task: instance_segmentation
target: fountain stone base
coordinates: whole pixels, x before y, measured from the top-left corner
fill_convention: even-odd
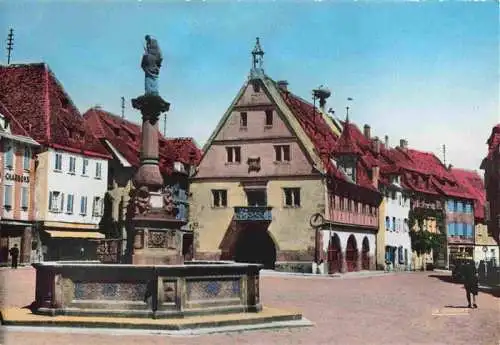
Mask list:
[[[158,318],[176,318],[191,315],[202,315],[245,312],[257,312],[262,310],[259,295],[259,272],[262,265],[227,262],[208,262],[194,261],[179,265],[139,265],[48,262],[32,264],[36,271],[36,296],[32,308],[33,314],[57,315]]]

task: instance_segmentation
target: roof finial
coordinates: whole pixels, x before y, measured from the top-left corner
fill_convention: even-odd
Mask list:
[[[252,73],[256,73],[261,74],[263,73],[263,57],[265,53],[264,52],[261,47],[260,43],[260,39],[258,36],[256,39],[256,43],[253,50],[252,51]]]
[[[349,111],[350,107],[349,104],[351,103],[348,103],[347,107],[346,105],[346,123],[349,123]],[[348,97],[347,100],[349,102],[350,102],[354,99],[350,97]]]

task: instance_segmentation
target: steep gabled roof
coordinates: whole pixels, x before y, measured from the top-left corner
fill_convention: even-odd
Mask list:
[[[138,167],[140,162],[141,126],[111,113],[98,108],[90,108],[83,116],[85,121],[92,130],[96,137],[103,141],[108,141],[133,167]],[[160,171],[169,174],[172,172],[174,162],[178,161],[190,165],[197,165],[201,157],[201,152],[192,138],[166,138],[158,132],[159,136]]]
[[[453,168],[451,172],[462,186],[467,189],[470,194],[474,197],[474,212],[475,218],[480,220],[484,220],[485,216],[484,211],[484,207],[486,200],[486,193],[483,179],[481,177],[477,172],[469,170]]]
[[[42,63],[0,66],[0,99],[19,123],[33,139],[45,146],[85,155],[109,159],[111,157],[104,146],[92,135],[79,112],[62,86],[46,64]]]
[[[9,124],[9,129],[1,128],[0,131],[0,136],[15,140],[21,141],[27,144],[35,146],[40,146],[37,142],[29,136],[28,132],[24,129],[16,119],[10,112],[6,106],[0,101],[0,113]]]

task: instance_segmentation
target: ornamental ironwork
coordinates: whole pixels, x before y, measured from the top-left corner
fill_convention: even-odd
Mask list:
[[[247,207],[234,207],[235,212],[234,214],[235,220],[240,221],[272,221],[272,207],[264,206],[249,206]]]

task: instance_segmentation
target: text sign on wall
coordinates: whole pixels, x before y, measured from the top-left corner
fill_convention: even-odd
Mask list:
[[[19,175],[20,174],[5,173],[5,179],[11,181],[27,183],[29,183],[29,176]]]

